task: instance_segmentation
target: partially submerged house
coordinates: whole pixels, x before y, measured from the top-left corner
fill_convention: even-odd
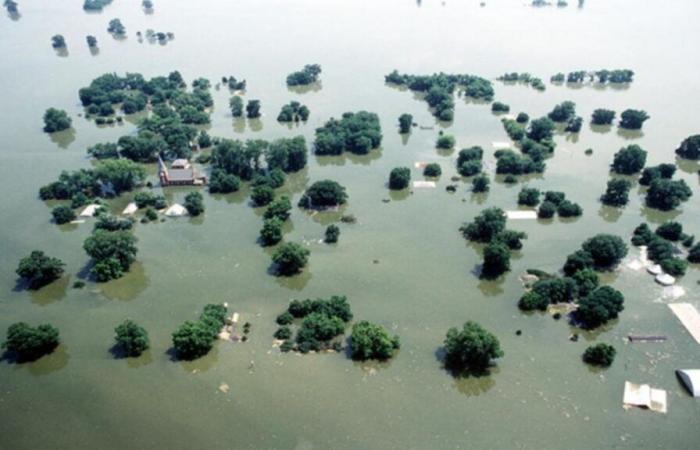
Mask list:
[[[162,186],[193,185],[202,185],[206,184],[207,180],[206,176],[201,174],[191,165],[187,159],[176,159],[171,165],[170,170],[160,156],[158,158],[158,171],[160,182]]]

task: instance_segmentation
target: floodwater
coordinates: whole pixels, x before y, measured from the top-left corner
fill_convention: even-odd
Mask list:
[[[522,314],[515,305],[523,290],[517,276],[529,266],[555,272],[584,239],[599,231],[627,237],[643,219],[656,224],[674,217],[700,236],[698,164],[681,163],[679,173],[696,193],[678,212],[662,214],[645,209],[638,185],[624,210],[603,209],[597,200],[605,188],[612,155],[623,145],[637,143],[649,151],[648,163],[675,162],[673,151],[684,137],[700,132],[696,111],[700,100],[699,4],[692,1],[589,0],[563,8],[531,8],[518,1],[480,1],[342,0],[159,0],[152,15],[143,13],[138,0],[116,0],[101,13],[84,13],[81,0],[19,0],[20,17],[0,16],[0,176],[3,188],[0,213],[0,331],[13,322],[52,323],[61,330],[62,344],[55,353],[31,364],[0,363],[0,448],[276,448],[280,449],[629,448],[695,449],[700,438],[700,405],[682,389],[673,370],[700,367],[699,348],[661,299],[661,289],[647,275],[622,268],[604,279],[626,295],[626,308],[618,321],[570,343],[571,327],[544,314]],[[184,218],[135,227],[139,243],[138,264],[121,280],[72,289],[89,261],[81,246],[92,225],[58,227],[50,222],[50,206],[37,199],[37,189],[67,170],[90,166],[86,146],[135,132],[134,120],[101,128],[79,116],[78,89],[103,72],[142,72],[147,78],[179,69],[187,81],[203,75],[216,83],[224,74],[248,79],[247,97],[262,100],[263,119],[234,121],[228,113],[228,89],[214,90],[215,106],[209,131],[213,136],[268,139],[303,134],[311,142],[314,129],[330,117],[362,109],[379,113],[384,133],[382,149],[364,157],[310,158],[309,168],[291,177],[284,189],[297,201],[308,182],[332,177],[347,187],[350,201],[344,212],[356,215],[357,224],[343,224],[338,245],[319,244],[325,225],[339,219],[337,214],[310,215],[295,207],[284,239],[310,243],[310,266],[302,276],[281,280],[267,274],[271,252],[256,245],[262,211],[249,206],[246,190],[230,195],[205,195],[206,214],[195,220]],[[520,221],[509,225],[530,235],[505,278],[482,283],[474,274],[480,251],[460,238],[458,227],[488,205],[514,209],[519,188],[496,179],[488,196],[473,196],[464,181],[455,195],[444,190],[454,172],[455,153],[437,152],[433,146],[440,128],[456,136],[459,147],[483,145],[493,178],[493,141],[507,140],[499,120],[486,105],[458,100],[453,124],[436,124],[425,103],[411,93],[385,86],[383,76],[395,68],[407,73],[471,73],[494,79],[506,71],[527,71],[546,80],[547,92],[495,82],[496,98],[532,116],[541,116],[562,100],[573,100],[586,122],[579,136],[557,135],[558,147],[543,176],[528,180],[530,186],[564,191],[585,210],[578,220]],[[271,347],[274,320],[290,299],[347,294],[356,317],[380,323],[401,336],[402,349],[389,364],[357,364],[339,354],[307,355],[281,354]],[[225,301],[252,324],[251,340],[244,344],[218,343],[209,355],[192,363],[171,360],[170,333],[184,320],[197,317],[205,303]],[[455,379],[442,369],[437,355],[446,330],[471,318],[499,336],[505,355],[488,378]],[[37,292],[17,291],[14,270],[20,258],[38,248],[67,262],[65,278]],[[444,168],[437,189],[418,189],[411,195],[390,194],[385,186],[391,167],[435,160]],[[556,71],[629,67],[637,73],[629,88],[552,86],[547,80]],[[129,316],[149,330],[153,348],[136,360],[115,359],[111,353],[114,326]],[[641,133],[631,135],[588,126],[591,111],[597,107],[645,109],[651,116]],[[621,408],[624,380],[668,390],[669,414]],[[591,342],[613,342],[619,355],[609,370],[590,370],[579,357]],[[290,92],[284,82],[286,75],[311,62],[323,67],[322,85],[306,92]],[[41,131],[43,111],[51,106],[67,110],[73,118],[73,130],[49,136]],[[294,98],[310,107],[309,123],[290,127],[275,122],[280,107]],[[176,34],[167,45],[139,43],[134,33],[150,28]],[[402,139],[395,126],[397,117],[407,111],[424,127]],[[684,300],[699,306],[696,266],[679,282],[688,293]],[[129,38],[116,41],[105,32],[108,20],[121,17]],[[628,344],[624,338],[630,333],[668,335],[667,342]],[[59,56],[50,46],[51,35],[64,34],[69,54]],[[98,36],[99,52],[92,55],[84,41],[87,34]],[[181,201],[188,188],[167,189],[168,200]],[[112,202],[116,212],[128,202],[129,196]]]

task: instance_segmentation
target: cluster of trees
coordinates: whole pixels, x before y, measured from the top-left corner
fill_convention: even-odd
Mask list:
[[[389,188],[393,190],[401,190],[406,188],[410,185],[411,173],[410,168],[406,167],[398,167],[393,169],[390,173],[389,180]]]
[[[594,110],[592,114],[591,120],[594,125],[610,125],[614,121],[616,113],[612,110],[599,108]]]
[[[307,85],[317,82],[319,76],[322,72],[321,66],[317,64],[308,64],[310,65],[305,65],[303,69],[292,73],[287,76],[286,82],[288,86],[300,86]]]
[[[456,143],[456,140],[453,135],[445,134],[441,133],[438,138],[436,142],[436,148],[446,150],[453,149]]]
[[[13,0],[4,0],[3,6],[4,5],[8,13],[13,14],[17,14],[18,12],[18,3]]]
[[[510,106],[506,104],[499,101],[496,101],[492,103],[491,107],[491,111],[495,113],[508,113],[510,110]]]
[[[457,163],[457,170],[459,174],[466,177],[475,175],[481,172],[482,170],[483,149],[477,145],[472,147],[463,149],[458,153]]]
[[[245,91],[246,89],[247,83],[245,79],[239,80],[235,77],[231,75],[232,76],[222,76],[222,83],[228,86],[229,89],[235,91]]]
[[[272,255],[272,259],[277,275],[286,276],[291,276],[297,274],[306,266],[310,252],[308,249],[299,244],[293,242],[289,242],[281,245]]]
[[[340,233],[340,229],[336,224],[332,224],[327,227],[325,231],[324,242],[329,243],[327,244],[337,243],[339,239]]]
[[[647,167],[643,169],[642,174],[639,180],[640,185],[645,186],[649,186],[651,182],[657,179],[671,179],[676,171],[676,166],[673,164],[663,163],[656,166]]]
[[[83,247],[86,252],[92,259],[92,266],[90,271],[98,282],[103,282],[118,278],[128,271],[131,265],[134,261],[138,250],[136,246],[137,238],[127,230],[119,229],[114,231],[110,231],[103,229],[96,229],[84,242]]]
[[[100,11],[106,6],[112,3],[112,0],[84,0],[83,9],[87,11]]]
[[[510,251],[522,249],[522,239],[526,239],[527,235],[523,232],[519,232],[506,229],[506,213],[498,207],[484,209],[471,223],[465,224],[459,229],[467,240],[486,244],[484,251],[484,259],[481,276],[482,278],[493,279],[510,270]]]
[[[286,312],[277,317],[277,323],[281,326],[275,333],[275,337],[286,341],[280,348],[284,351],[295,350],[304,353],[331,348],[339,349],[341,344],[336,338],[344,333],[347,323],[352,320],[353,314],[345,296],[333,296],[328,299],[307,299],[302,301],[296,300],[291,301]],[[363,337],[369,340],[362,341],[362,351],[368,351],[371,356],[373,350],[381,351],[379,344],[371,341],[375,336],[372,330],[360,330],[358,337]],[[291,327],[295,322],[299,325],[294,339],[292,341],[293,331]]]
[[[632,70],[626,69],[614,69],[612,70],[602,69],[595,71],[582,71],[584,70],[570,72],[567,74],[560,72],[552,76],[549,80],[553,83],[562,83],[565,81],[568,83],[582,83],[587,81],[591,82],[595,82],[603,84],[610,83],[630,83],[633,81],[634,73]]]
[[[689,262],[697,262],[697,251],[698,245],[693,246],[695,238],[691,235],[684,233],[682,224],[674,221],[670,221],[660,225],[653,233],[647,224],[643,223],[635,228],[631,241],[636,246],[646,246],[649,259],[660,265],[665,272],[675,276],[684,276],[688,263],[676,255],[680,253],[673,244],[679,242],[685,247],[690,249],[687,258]]]
[[[188,360],[193,360],[205,355],[210,351],[217,336],[225,323],[227,308],[220,304],[207,304],[204,309],[198,321],[185,321],[172,335],[172,340],[176,355],[179,359]]]
[[[30,289],[37,289],[48,284],[62,276],[64,272],[64,262],[57,258],[46,255],[43,251],[35,250],[28,256],[21,259],[15,273],[27,282]]]
[[[503,357],[504,353],[497,337],[477,323],[472,321],[466,321],[460,329],[453,327],[448,330],[444,341],[445,361],[445,367],[457,373],[484,373],[495,359]]]
[[[353,325],[350,340],[350,346],[353,359],[362,360],[376,359],[377,360],[386,360],[392,357],[396,351],[400,348],[400,341],[398,335],[390,336],[384,327],[365,321],[361,321]]]
[[[646,163],[647,152],[637,145],[633,144],[619,150],[619,151],[615,153],[611,169],[615,173],[625,175],[630,175],[635,174],[641,171]]]
[[[539,189],[533,188],[523,187],[518,195],[518,205],[534,207],[539,204],[540,200],[541,193]]]
[[[554,122],[565,124],[565,131],[575,133],[579,132],[582,126],[583,119],[579,116],[576,116],[576,106],[574,102],[570,101],[564,101],[554,107],[547,117]]]
[[[582,356],[583,361],[587,364],[604,367],[609,367],[614,361],[616,355],[616,351],[614,347],[608,344],[602,343],[601,343],[587,347]]]
[[[308,119],[310,112],[307,106],[302,104],[297,101],[292,101],[288,104],[283,106],[277,118],[278,121],[283,122],[295,122],[304,121],[304,122]]]
[[[47,354],[52,353],[59,344],[59,330],[49,324],[43,324],[36,327],[33,327],[23,322],[17,322],[8,327],[6,339],[1,347],[14,354],[18,362],[33,361]]]
[[[129,357],[139,357],[143,352],[149,348],[149,336],[145,329],[131,320],[127,319],[120,324],[115,329],[115,337],[116,345],[121,348],[125,355]]]
[[[621,207],[626,205],[629,200],[629,191],[632,185],[629,180],[616,178],[608,181],[605,193],[601,197],[600,199],[603,204],[614,207]]]
[[[520,299],[517,306],[522,310],[527,311],[538,310],[542,311],[546,310],[549,304],[564,303],[569,303],[580,297],[584,297],[598,287],[599,282],[597,273],[593,269],[587,268],[578,271],[571,276],[559,277],[542,275]]]
[[[322,180],[313,183],[305,192],[302,196],[298,204],[300,207],[309,209],[328,208],[335,207],[346,203],[348,197],[346,193],[345,187],[332,180]]]
[[[454,102],[453,95],[455,88],[460,87],[466,96],[477,99],[490,100],[495,96],[491,81],[477,76],[465,74],[448,74],[442,73],[430,75],[417,75],[401,74],[395,70],[385,76],[385,82],[406,87],[413,91],[426,93],[425,99],[433,111],[433,115],[440,120],[447,121],[452,121],[454,117]]]
[[[425,166],[423,171],[423,175],[427,177],[438,177],[442,174],[441,167],[438,163],[430,163]]]
[[[544,172],[545,168],[545,163],[541,160],[536,160],[528,155],[521,155],[510,149],[500,149],[495,152],[495,157],[497,158],[496,171],[497,174],[513,175],[518,175]]]
[[[146,174],[145,169],[140,165],[128,160],[119,159],[102,161],[92,169],[82,169],[71,172],[62,171],[58,180],[40,188],[39,195],[42,200],[56,199],[61,200],[74,199],[79,196],[91,197],[104,197],[129,191],[144,182]]]
[[[167,205],[165,197],[161,195],[156,195],[149,191],[142,191],[135,194],[134,201],[139,209],[148,207],[152,207],[159,210],[165,208]]]
[[[504,117],[501,121],[506,132],[511,140],[518,142],[524,138],[526,134],[526,129],[521,123],[516,120],[505,118]]]
[[[683,202],[687,201],[692,195],[692,191],[684,180],[673,180],[665,178],[656,178],[651,181],[648,188],[645,201],[647,206],[664,211],[669,211],[678,207]]]
[[[631,130],[638,130],[642,128],[644,122],[650,118],[650,117],[645,111],[641,110],[627,109],[621,113],[621,119],[619,123],[620,128]]]
[[[561,217],[577,217],[583,215],[583,210],[579,204],[566,199],[566,194],[559,191],[545,191],[543,200],[538,209],[538,217],[544,219],[552,218],[556,213]]]
[[[204,212],[205,208],[203,201],[203,197],[201,193],[197,191],[193,191],[188,193],[185,197],[184,202],[184,206],[188,212],[192,216],[198,216]]]
[[[48,108],[43,117],[44,122],[44,126],[43,130],[48,133],[50,133],[65,130],[71,127],[72,119],[68,115],[66,111],[53,108]]]
[[[596,270],[612,270],[627,254],[627,246],[621,238],[617,236],[608,234],[598,234],[583,243],[581,249],[568,256],[565,264],[563,270],[566,275],[572,276],[580,270],[589,268]]]
[[[530,86],[539,91],[543,91],[547,88],[541,78],[534,77],[530,74],[526,72],[521,73],[513,72],[511,73],[507,73],[497,78],[500,82],[501,81],[509,83],[514,83],[516,82],[526,84]]]
[[[700,159],[700,134],[690,136],[683,140],[680,145],[675,151],[678,156],[682,158],[696,161]]]
[[[126,29],[119,18],[115,18],[109,21],[107,31],[113,35],[121,37],[126,35]]]
[[[346,150],[356,154],[367,154],[371,150],[380,146],[382,139],[381,127],[378,116],[374,113],[362,111],[355,113],[345,112],[340,120],[333,118],[329,119],[323,127],[317,128],[314,145],[314,150],[317,155],[340,155]]]

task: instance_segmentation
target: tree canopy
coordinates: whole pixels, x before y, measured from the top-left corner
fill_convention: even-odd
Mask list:
[[[624,309],[624,296],[618,291],[609,286],[603,286],[596,289],[583,298],[579,300],[579,306],[575,313],[575,318],[586,328],[595,328],[613,319],[617,318],[619,313]]]
[[[31,289],[37,289],[63,276],[65,264],[59,259],[45,255],[43,251],[35,250],[28,256],[21,259],[16,270],[16,274],[27,281]]]
[[[619,150],[614,156],[613,162],[611,166],[613,172],[625,175],[629,175],[637,173],[641,171],[646,163],[647,152],[637,145],[633,144]]]
[[[137,240],[129,231],[117,231],[111,232],[103,230],[96,230],[92,235],[85,240],[83,247],[86,252],[94,261],[91,271],[98,281],[102,282],[121,277],[124,272],[128,271],[130,266],[133,262],[137,253],[137,249],[136,244]]]
[[[647,206],[664,211],[669,211],[678,207],[683,202],[687,201],[692,195],[692,191],[684,180],[673,180],[660,178],[652,180],[646,195],[646,202]]]
[[[384,360],[391,358],[400,345],[398,336],[391,336],[384,328],[379,325],[373,324],[367,321],[361,321],[353,325],[350,339],[350,343],[353,359],[362,360],[367,360],[371,359]]]
[[[59,344],[59,330],[49,324],[43,324],[36,327],[32,327],[24,322],[17,322],[8,327],[6,339],[1,347],[16,354],[18,362],[33,361],[47,354],[51,354]]]
[[[603,204],[614,207],[618,207],[625,206],[628,202],[629,198],[628,197],[629,191],[631,187],[631,183],[627,180],[623,179],[613,179],[608,181],[605,193],[600,197]]]
[[[651,117],[643,110],[628,109],[623,111],[621,115],[621,119],[619,125],[622,128],[632,130],[638,130],[642,128],[644,122]]]
[[[288,276],[297,274],[306,266],[310,252],[309,250],[299,244],[292,242],[284,243],[276,250],[272,256],[272,260],[276,267],[277,275]]]
[[[286,82],[288,86],[293,86],[308,85],[313,83],[317,81],[319,76],[322,72],[321,66],[317,64],[309,64],[304,66],[302,70],[298,71],[292,73],[287,76]]]
[[[589,364],[604,367],[609,367],[613,362],[617,353],[613,346],[603,343],[598,344],[587,347],[582,357],[583,361]]]
[[[71,127],[72,121],[68,115],[66,111],[53,108],[50,108],[46,110],[43,118],[44,122],[44,132],[50,133],[65,130]]]
[[[127,319],[120,324],[115,329],[115,339],[117,346],[121,347],[126,355],[130,357],[135,357],[140,356],[142,352],[149,348],[149,339],[148,334],[145,329],[131,320]]]
[[[326,208],[338,206],[346,203],[348,197],[346,193],[345,188],[338,183],[332,180],[320,180],[312,184],[304,193],[299,202],[299,206],[310,209],[315,208]]]
[[[679,147],[675,150],[676,154],[682,158],[692,160],[700,160],[700,134],[696,134],[688,137],[682,141]]]
[[[172,340],[176,355],[179,359],[188,360],[196,359],[207,354],[211,349],[218,334],[225,323],[227,308],[220,304],[207,304],[204,309],[198,321],[185,321],[172,335]]]
[[[399,190],[407,188],[410,182],[411,176],[411,170],[407,167],[398,167],[393,169],[390,173],[389,182],[389,188],[393,190]]]
[[[492,360],[502,357],[504,353],[501,349],[499,339],[477,323],[472,321],[467,321],[460,330],[456,328],[450,328],[447,333],[444,343],[445,353],[445,362],[447,367],[460,370],[467,370],[479,372],[483,371],[491,364]]]
[[[378,116],[374,113],[360,111],[356,113],[350,112],[344,113],[339,121],[333,117],[327,121],[324,126],[317,128],[314,145],[314,152],[318,155],[340,155],[346,150],[356,154],[367,154],[371,150],[380,146],[382,139],[381,127]]]

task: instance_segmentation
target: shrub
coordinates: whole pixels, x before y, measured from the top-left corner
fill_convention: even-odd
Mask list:
[[[282,240],[282,229],[283,223],[281,219],[274,217],[276,218],[264,219],[263,226],[260,232],[260,240],[264,246],[269,246],[274,245],[278,243]]]
[[[331,224],[326,228],[325,235],[325,242],[328,243],[337,243],[340,235],[340,229],[337,225]]]
[[[436,147],[440,149],[451,149],[455,147],[456,141],[453,135],[443,135],[438,138],[436,143]]]
[[[314,183],[308,188],[298,203],[300,207],[309,208],[321,208],[334,207],[346,203],[348,197],[343,186],[336,182],[331,180],[322,180]]]
[[[271,203],[274,198],[274,189],[266,184],[265,184],[254,187],[251,193],[251,198],[257,207],[265,206]]]
[[[481,273],[481,277],[487,279],[493,279],[510,270],[510,252],[507,246],[499,241],[489,243],[484,249],[484,259]]]
[[[618,174],[629,175],[640,172],[643,168],[646,162],[647,152],[637,145],[633,144],[619,150],[614,156],[613,162],[611,166],[613,171]]]
[[[50,108],[46,110],[43,118],[44,120],[44,132],[50,133],[65,130],[71,127],[72,121],[66,112],[67,111]]]
[[[63,205],[59,205],[52,210],[52,215],[56,224],[64,224],[72,221],[76,219],[76,215],[72,208],[68,206]]]
[[[430,163],[425,166],[423,173],[424,176],[429,177],[439,177],[441,174],[441,168],[439,164],[437,163]]]
[[[197,216],[204,212],[205,208],[203,202],[203,198],[200,192],[190,192],[185,196],[185,200],[184,205],[190,215]]]
[[[469,369],[475,371],[482,371],[490,365],[492,360],[502,357],[504,353],[501,349],[498,338],[475,322],[467,321],[459,331],[457,328],[450,328],[447,333],[444,342],[446,366],[459,369]]]
[[[623,111],[621,115],[621,119],[619,125],[621,128],[633,130],[637,130],[641,129],[644,122],[650,118],[650,117],[645,111],[641,110],[628,109]]]
[[[616,355],[616,351],[614,347],[607,344],[601,343],[587,347],[582,357],[584,362],[593,365],[605,367],[609,367],[613,362]]]
[[[23,322],[17,322],[8,327],[6,339],[1,347],[15,353],[19,362],[32,361],[37,359],[44,355],[49,354],[59,345],[59,330],[48,324],[42,324],[35,328]]]
[[[557,210],[557,208],[555,204],[549,201],[545,200],[540,205],[537,212],[539,218],[544,219],[548,219],[553,217]]]
[[[646,196],[646,202],[647,206],[664,211],[669,211],[678,207],[683,202],[687,201],[692,195],[692,191],[688,186],[684,180],[655,179],[651,183]]]
[[[598,268],[610,268],[618,264],[620,260],[626,256],[627,252],[627,246],[620,237],[608,234],[599,234],[582,243],[582,249],[590,254],[593,260],[594,265]]]
[[[389,179],[389,188],[393,190],[399,190],[404,189],[409,186],[411,176],[410,169],[406,167],[399,167],[392,169]]]
[[[521,189],[518,195],[518,204],[521,205],[534,207],[538,205],[540,200],[540,191],[535,188],[529,188],[525,187]]]
[[[655,234],[663,238],[674,242],[678,241],[684,237],[683,228],[682,224],[674,221],[669,221],[661,225],[656,229]]]
[[[489,191],[490,180],[488,176],[484,174],[479,174],[472,179],[472,192],[477,193],[484,193]]]
[[[309,250],[296,243],[290,242],[282,245],[276,250],[272,257],[272,261],[277,267],[277,274],[285,276],[291,276],[301,271],[306,266],[310,252]]]
[[[529,116],[527,113],[521,112],[519,112],[516,118],[516,122],[522,124],[527,123],[529,120]]]
[[[16,274],[27,281],[30,289],[37,289],[61,277],[64,272],[64,264],[60,259],[46,256],[43,251],[34,250],[28,256],[21,259],[16,270]]]
[[[138,356],[149,347],[149,339],[146,330],[131,320],[126,320],[115,328],[115,338],[116,344],[122,348],[127,356],[132,357],[136,357]]]
[[[682,158],[692,160],[696,160],[700,159],[700,134],[690,136],[683,140],[678,149],[675,150],[676,154]]]
[[[628,194],[632,184],[628,181],[623,179],[613,179],[608,181],[606,191],[601,197],[601,200],[603,204],[614,207],[619,207],[624,206],[629,202]]]
[[[560,217],[577,217],[582,215],[583,211],[581,207],[576,203],[574,203],[568,200],[564,200],[557,208],[557,212]]]
[[[598,125],[610,125],[614,120],[616,114],[615,111],[606,109],[594,109],[591,120],[593,124]]]
[[[385,360],[391,358],[400,345],[398,336],[391,337],[384,328],[366,321],[361,321],[353,325],[350,341],[350,345],[353,359],[362,360],[374,359],[381,360]]]
[[[619,312],[623,311],[624,296],[618,291],[608,286],[602,286],[593,291],[579,301],[579,306],[575,314],[576,318],[587,328],[594,328],[618,317]]]

